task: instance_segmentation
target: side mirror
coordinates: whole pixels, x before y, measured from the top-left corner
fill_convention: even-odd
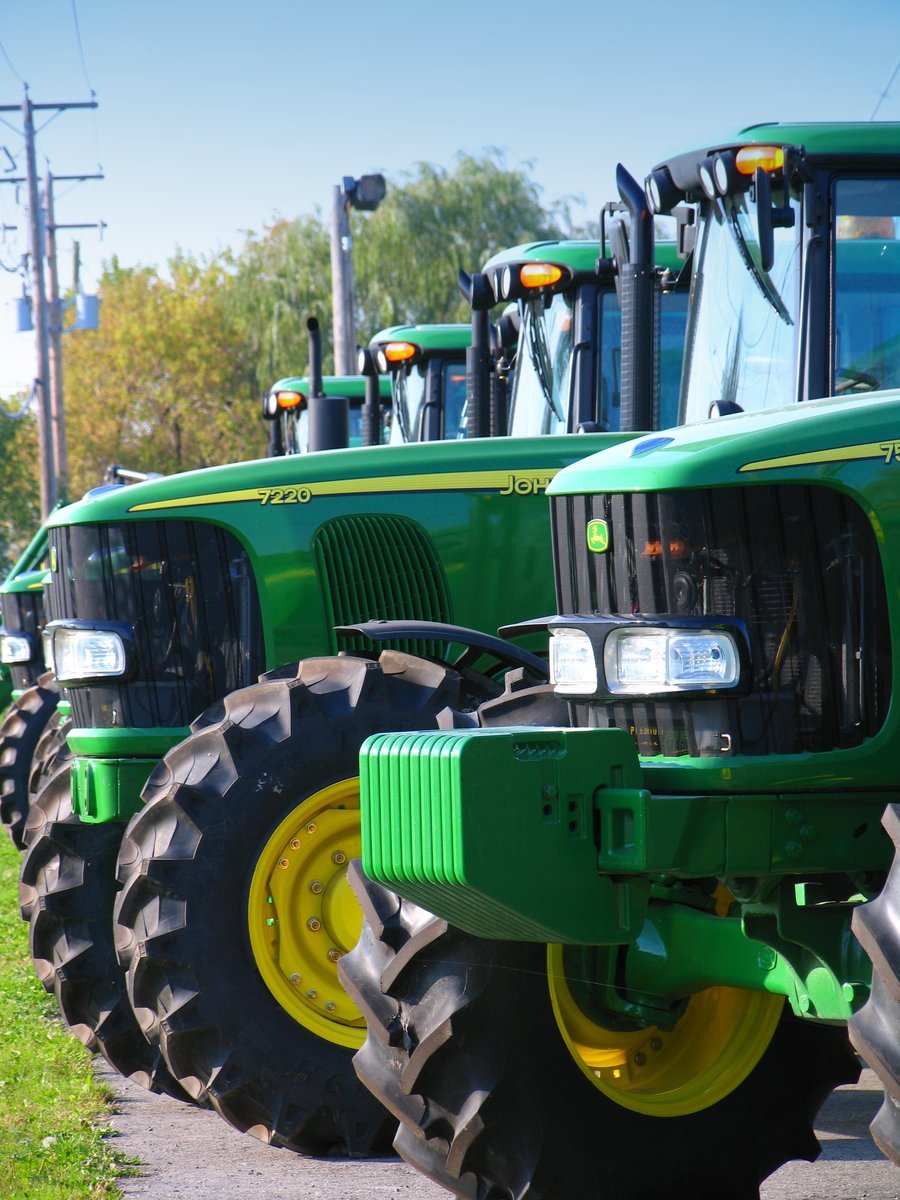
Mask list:
[[[773,204],[770,177],[762,167],[757,167],[754,178],[757,213],[757,225],[761,268],[767,274],[774,266],[774,227],[789,228],[794,225],[795,214],[788,200],[783,207],[777,207]],[[787,166],[785,172],[787,176]]]

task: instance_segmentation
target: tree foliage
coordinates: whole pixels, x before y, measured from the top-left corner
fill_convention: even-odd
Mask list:
[[[38,462],[37,422],[33,413],[25,409],[23,395],[0,402],[0,572],[7,573],[37,530],[40,520],[40,497],[37,466]]]
[[[101,279],[102,313],[99,330],[69,335],[66,346],[65,381],[71,491],[73,495],[100,482],[109,463],[120,463],[133,469],[170,473],[263,454],[265,441],[252,384],[251,356],[245,333],[227,303],[235,278],[222,261],[203,263],[181,256],[169,263],[171,278],[166,280],[153,268],[121,268],[115,261]]]
[[[460,267],[468,272],[477,271],[488,257],[503,249],[527,241],[561,237],[569,218],[564,205],[543,208],[540,189],[525,170],[506,168],[501,155],[497,151],[479,156],[459,155],[452,170],[420,161],[401,183],[389,186],[385,201],[371,217],[354,213],[354,265],[360,338],[367,340],[380,328],[397,323],[461,321],[469,320],[469,311],[456,283]]]

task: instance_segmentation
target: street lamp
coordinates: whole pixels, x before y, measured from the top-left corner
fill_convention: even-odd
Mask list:
[[[339,375],[353,375],[356,364],[356,338],[354,308],[354,287],[352,257],[352,240],[349,223],[349,207],[371,212],[376,210],[386,194],[385,178],[380,174],[368,174],[358,177],[344,176],[341,185],[334,186],[331,237],[332,294],[335,372]]]

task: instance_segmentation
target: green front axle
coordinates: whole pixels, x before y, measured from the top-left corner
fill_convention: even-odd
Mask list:
[[[648,996],[679,998],[718,984],[784,993],[800,1015],[830,1020],[844,1019],[864,1001],[872,971],[849,931],[852,910],[863,898],[851,880],[885,868],[891,855],[879,823],[885,796],[847,793],[665,796],[651,793],[629,734],[616,730],[523,728],[380,734],[367,740],[360,755],[364,869],[368,875],[479,937],[622,948],[592,957],[597,974],[614,977],[637,1006]],[[822,877],[840,878],[843,894],[821,887]]]

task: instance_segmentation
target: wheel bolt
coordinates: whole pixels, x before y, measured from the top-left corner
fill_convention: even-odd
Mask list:
[[[334,963],[338,962],[342,956],[341,952],[335,948],[331,948],[328,952],[327,956],[330,961]]]
[[[294,973],[290,975],[290,983],[295,985],[299,984],[302,980],[302,976],[298,973]]]
[[[316,833],[317,827],[314,822],[307,825],[307,833],[311,835]]]
[[[310,918],[307,923],[308,928],[315,933],[321,929],[321,921],[316,918]]]
[[[317,894],[321,893],[323,890],[323,884],[317,880],[311,881],[309,886],[312,893]]]
[[[311,989],[306,992],[308,998],[311,1000],[317,999],[318,994],[315,989]]]
[[[344,852],[341,851],[337,851],[332,854],[332,861],[337,865],[341,865],[346,862],[346,856]]]
[[[279,860],[278,865],[280,869],[287,869],[290,865],[288,859],[283,857]]]
[[[291,849],[296,850],[301,847],[301,841],[297,838],[292,838],[289,844]]]
[[[326,1010],[330,1012],[334,1012],[336,1008],[336,1004],[332,1001],[328,1001],[326,1005]]]

